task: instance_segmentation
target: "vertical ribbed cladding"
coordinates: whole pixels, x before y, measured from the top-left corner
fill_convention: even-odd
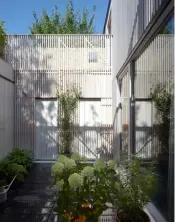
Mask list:
[[[73,130],[73,133],[77,140],[78,148],[82,145],[81,139],[96,136],[97,146],[103,142],[107,145],[107,150],[111,149],[110,140],[112,139],[111,134],[111,127],[112,121],[107,117],[111,115],[111,95],[109,86],[111,79],[111,58],[110,54],[111,36],[99,35],[44,35],[26,36],[22,36],[12,36],[8,37],[9,41],[9,46],[7,52],[11,57],[13,62],[13,66],[15,70],[15,80],[16,90],[15,94],[16,98],[15,107],[15,145],[20,148],[25,149],[34,149],[36,137],[35,106],[36,97],[45,98],[49,99],[55,97],[56,87],[57,87],[59,91],[66,91],[67,84],[74,83],[78,87],[82,87],[82,97],[90,99],[91,98],[99,98],[104,101],[101,105],[101,121],[106,118],[106,120],[100,127],[101,131],[105,133],[108,137],[101,138],[101,134],[99,134],[99,126],[97,132],[89,128],[85,131],[85,126],[78,126],[80,122],[80,101],[79,103],[79,107],[74,117],[74,122],[76,126]],[[89,52],[97,52],[97,62],[89,63]],[[83,150],[84,154],[88,154],[85,148],[85,143]],[[109,154],[106,154],[106,159],[109,159]]]
[[[150,94],[159,83],[166,83],[166,88],[168,91],[171,90],[172,85],[174,81],[174,66],[173,68],[174,60],[174,51],[173,53],[174,45],[174,36],[170,35],[159,34],[155,38],[138,59],[136,62],[136,69],[135,90],[135,94],[136,98],[142,99],[143,106],[149,106],[149,102],[145,101],[150,98]],[[140,131],[140,136],[137,131],[137,139],[142,138],[142,142],[137,142],[137,150],[140,150],[141,155],[145,157],[151,157],[155,154],[157,155],[160,151],[160,142],[156,136],[155,138],[155,127],[154,127],[157,123],[156,113],[156,109],[152,101],[152,114],[149,114],[148,110],[149,108],[145,108],[145,116],[146,120],[145,125],[152,120],[152,126],[144,129],[144,131]]]

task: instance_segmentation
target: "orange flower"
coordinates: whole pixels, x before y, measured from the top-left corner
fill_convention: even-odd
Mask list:
[[[75,222],[86,222],[86,217],[84,215],[80,215],[78,219],[75,220]]]
[[[75,218],[68,213],[66,211],[64,214],[64,217],[71,221],[71,219],[73,219]]]

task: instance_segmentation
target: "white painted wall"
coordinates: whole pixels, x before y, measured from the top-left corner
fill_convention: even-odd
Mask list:
[[[13,149],[14,145],[14,84],[11,82],[3,78],[4,77],[14,81],[14,79],[12,67],[0,59],[0,109],[0,158],[5,156]]]

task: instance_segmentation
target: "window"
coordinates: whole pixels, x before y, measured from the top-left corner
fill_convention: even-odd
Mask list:
[[[172,88],[174,91],[174,20],[174,16],[170,15],[171,16],[165,25],[162,24],[163,29],[158,34],[150,43],[143,53],[140,55],[136,61],[135,68],[135,92],[136,110],[135,114],[136,124],[136,151],[138,155],[146,160],[151,160],[152,159],[156,160],[156,172],[158,176],[158,181],[156,194],[152,197],[152,201],[156,207],[168,221],[173,221],[174,208],[173,204],[174,200],[174,187],[173,183],[174,167],[173,168],[174,155],[171,143],[173,143],[172,139],[174,139],[170,133],[174,118],[170,119],[171,115],[170,111],[173,104],[173,99]],[[164,94],[167,99],[168,103],[166,103],[166,99],[159,101]],[[149,102],[150,98],[153,99]],[[155,96],[150,96],[152,94]]]
[[[98,55],[97,57],[97,52],[89,52],[89,63],[97,63],[97,59]]]

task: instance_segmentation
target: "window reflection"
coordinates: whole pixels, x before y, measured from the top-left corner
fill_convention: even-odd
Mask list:
[[[163,28],[160,33],[161,34],[174,34],[174,14],[168,21],[167,23]]]

